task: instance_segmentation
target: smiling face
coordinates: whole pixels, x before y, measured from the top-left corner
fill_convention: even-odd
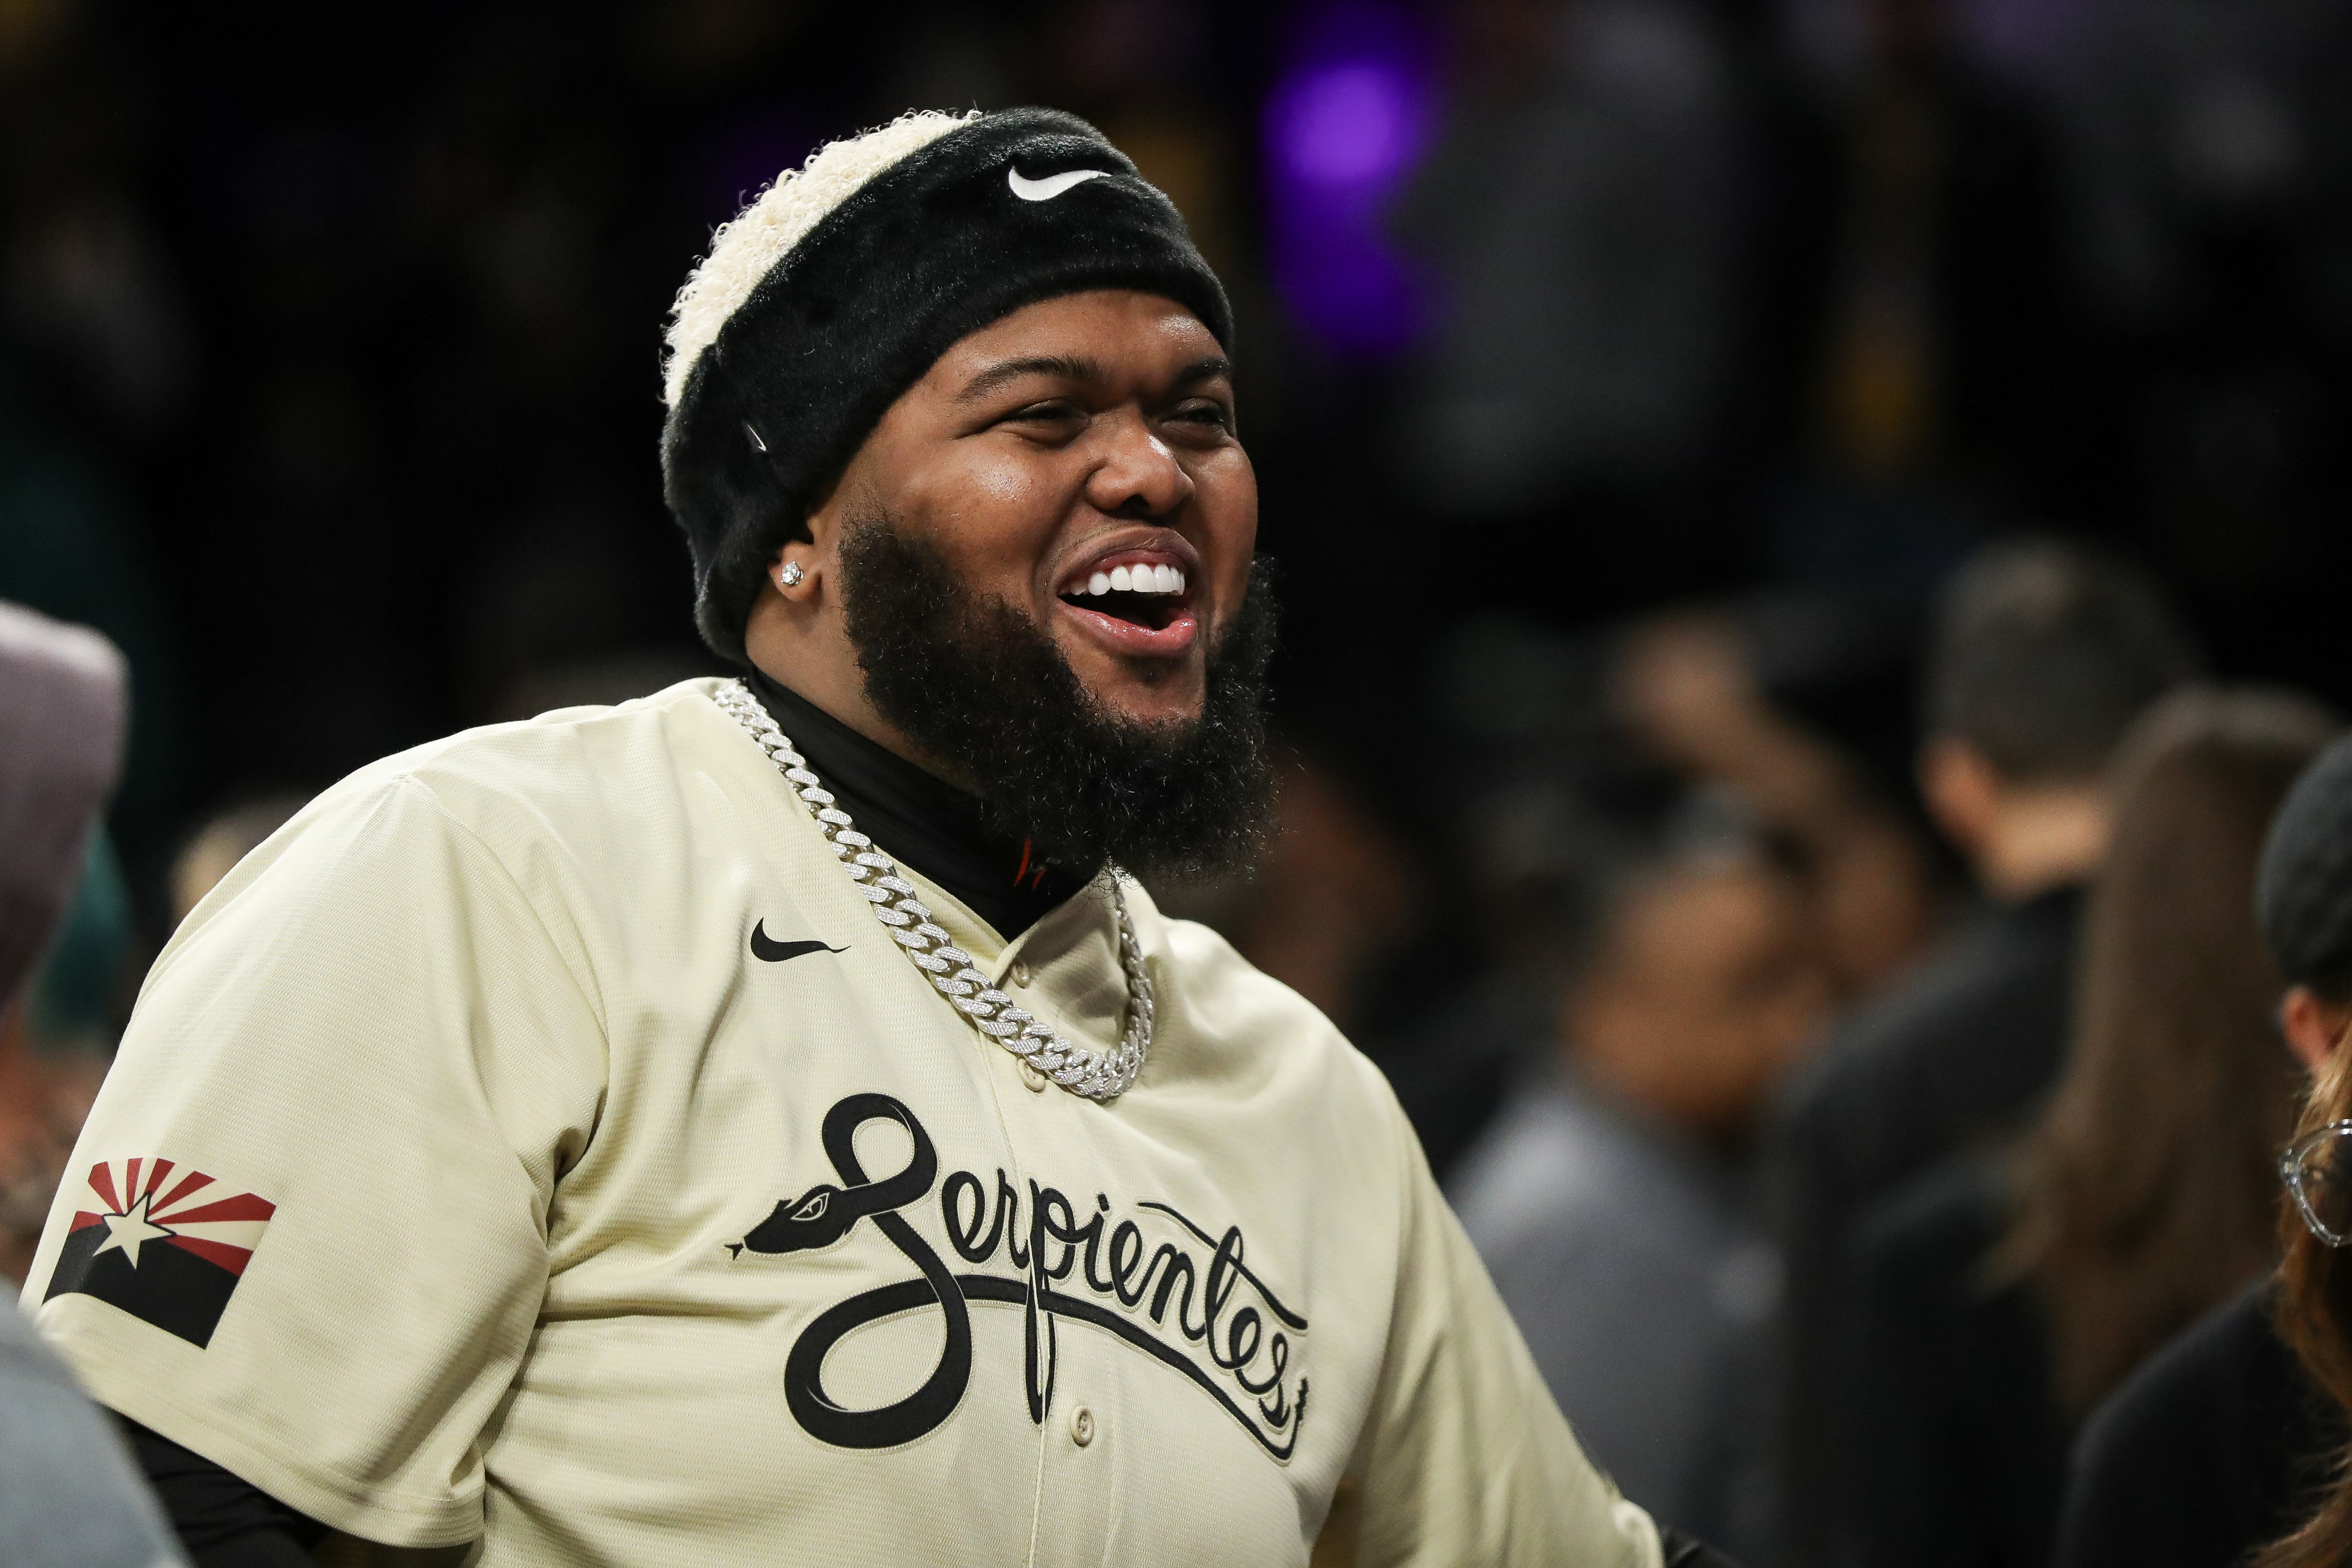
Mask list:
[[[844,622],[841,550],[862,519],[878,517],[931,551],[968,594],[1024,612],[1052,641],[1085,691],[1108,717],[1158,727],[1201,716],[1210,660],[1246,593],[1256,528],[1255,476],[1236,435],[1230,369],[1216,339],[1185,308],[1156,295],[1104,289],[1034,303],[960,340],[890,407],[809,520],[811,539],[786,545],[753,612],[749,643],[755,664],[888,747],[929,762],[866,698]],[[786,586],[774,575],[789,561],[802,567],[801,581]]]
[[[1106,289],[1034,304],[958,342],[889,409],[807,521],[810,537],[781,549],[750,619],[746,646],[760,669],[864,734],[976,797],[992,826],[1066,869],[1089,871],[1104,862],[1188,874],[1225,867],[1254,852],[1267,817],[1263,675],[1273,644],[1273,603],[1254,572],[1255,476],[1235,437],[1229,369],[1216,340],[1190,312],[1155,295]]]

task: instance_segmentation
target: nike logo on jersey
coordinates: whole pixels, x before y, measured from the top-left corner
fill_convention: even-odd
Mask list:
[[[992,1189],[971,1171],[952,1171],[940,1182],[939,1154],[911,1109],[886,1093],[852,1093],[830,1108],[820,1138],[839,1178],[784,1199],[728,1251],[737,1259],[820,1251],[848,1240],[865,1221],[908,1260],[918,1276],[856,1293],[819,1312],[793,1343],[783,1375],[787,1406],[804,1431],[833,1447],[869,1449],[910,1443],[943,1424],[960,1405],[973,1370],[972,1303],[1022,1308],[1029,1415],[1042,1426],[1053,1404],[1059,1322],[1081,1323],[1108,1333],[1179,1372],[1222,1406],[1276,1461],[1290,1458],[1307,1406],[1306,1318],[1283,1303],[1244,1260],[1244,1237],[1236,1226],[1217,1236],[1163,1202],[1139,1201],[1134,1218],[1117,1218],[1103,1193],[1090,1205],[1030,1180],[1024,1195],[1000,1168]],[[837,1344],[870,1322],[937,1309],[943,1347],[921,1385],[897,1402],[865,1409],[844,1405],[824,1387],[824,1364]],[[860,1128],[875,1121],[895,1123],[907,1138],[908,1160],[897,1172],[870,1177],[855,1142]],[[984,1266],[1003,1258],[1016,1273],[953,1272],[905,1214],[935,1191],[947,1242],[966,1263]]]
[[[825,951],[837,954],[845,952],[847,947],[833,947],[820,941],[811,940],[781,942],[766,937],[762,921],[756,924],[750,939],[750,949],[756,957],[768,962],[781,962],[819,951]]]
[[[1093,169],[1079,169],[1036,179],[1025,178],[1016,168],[1007,165],[1008,188],[1020,199],[1030,202],[1044,202],[1051,200],[1088,180],[1108,176],[1110,172]]]
[[[95,1164],[88,1173],[82,1206],[75,1212],[44,1299],[74,1292],[93,1296],[202,1348],[206,1346],[275,1211],[275,1204],[252,1194],[226,1189],[204,1173],[183,1169],[168,1159],[134,1158]]]

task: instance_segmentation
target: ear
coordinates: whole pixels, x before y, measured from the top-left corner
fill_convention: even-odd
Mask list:
[[[2279,1017],[2281,1030],[2291,1051],[2308,1071],[2317,1073],[2352,1025],[2352,1006],[2326,1001],[2308,986],[2299,985],[2290,988],[2281,1004]]]
[[[787,540],[767,565],[767,587],[793,604],[808,604],[818,600],[825,570],[836,559],[842,525],[844,476],[836,475],[810,500],[802,524],[805,538]],[[799,567],[798,582],[783,581],[787,563]]]

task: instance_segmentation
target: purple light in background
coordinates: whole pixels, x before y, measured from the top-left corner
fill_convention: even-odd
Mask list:
[[[1330,7],[1300,35],[1301,44],[1268,97],[1264,116],[1271,264],[1278,288],[1302,324],[1337,349],[1365,353],[1392,353],[1414,339],[1423,316],[1420,288],[1382,230],[1386,204],[1423,149],[1430,92],[1425,49],[1405,14],[1393,6],[1350,5]]]
[[[1297,178],[1321,184],[1358,184],[1382,183],[1399,172],[1412,149],[1414,110],[1410,85],[1398,71],[1373,64],[1349,64],[1328,68],[1294,78],[1273,105],[1276,146]]]

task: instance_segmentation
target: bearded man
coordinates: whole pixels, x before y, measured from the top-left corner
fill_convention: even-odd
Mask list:
[[[289,1561],[321,1531],[503,1564],[1065,1562],[1659,1564],[1659,1532],[1586,1463],[1443,1200],[1383,1081],[1315,1010],[1199,927],[1160,917],[1139,880],[1230,864],[1264,832],[1268,789],[1259,706],[1273,608],[1254,564],[1255,479],[1235,434],[1227,301],[1167,200],[1083,121],[1024,110],[917,116],[822,150],[726,226],[680,296],[670,335],[664,474],[695,559],[698,628],[744,675],[458,736],[364,768],[305,810],[199,905],[158,960],[50,1219],[25,1299],[100,1399],[124,1416],[174,1516],[223,1561]]]

